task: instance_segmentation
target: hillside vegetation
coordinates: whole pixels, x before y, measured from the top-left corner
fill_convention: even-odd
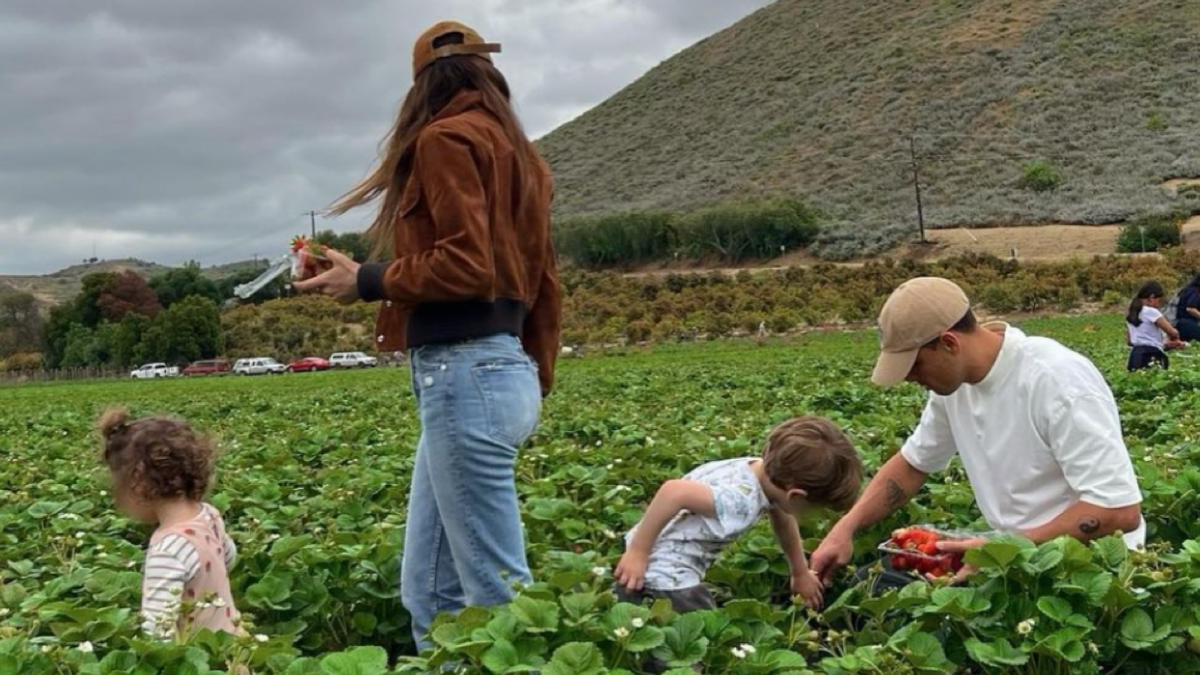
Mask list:
[[[1165,189],[1165,180],[1200,175],[1200,4],[1191,0],[915,0],[900,4],[865,0],[780,0],[667,60],[606,101],[539,141],[557,176],[556,208],[559,216],[650,210],[680,212],[719,202],[781,196],[800,199],[826,212],[830,222],[816,248],[832,257],[884,248],[917,233],[910,157],[910,133],[922,173],[926,219],[933,226],[1058,222],[1109,223],[1147,212],[1200,208],[1200,195]]]

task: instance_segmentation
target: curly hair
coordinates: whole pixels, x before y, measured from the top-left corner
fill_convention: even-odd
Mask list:
[[[828,419],[814,416],[805,416],[786,421],[773,430],[766,441],[762,455],[764,472],[773,484],[783,490],[803,489],[811,502],[841,511],[848,510],[858,498],[863,474],[862,463],[850,440],[838,426]]]
[[[212,482],[217,449],[210,439],[196,432],[182,419],[164,416],[153,416],[131,420],[126,409],[109,409],[99,420],[97,426],[103,438],[103,461],[113,473],[126,479],[133,493],[143,499],[152,501],[180,497],[200,501],[206,496]]]

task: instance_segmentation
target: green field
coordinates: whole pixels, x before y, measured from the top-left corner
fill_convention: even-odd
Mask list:
[[[709,673],[1025,672],[1029,673],[1200,672],[1193,650],[1200,646],[1200,471],[1196,470],[1200,359],[1178,358],[1172,371],[1127,375],[1120,318],[1103,316],[1028,321],[1027,331],[1059,338],[1093,357],[1114,387],[1144,493],[1152,550],[1129,555],[1115,538],[1093,544],[996,542],[982,553],[983,570],[966,589],[920,585],[871,601],[858,590],[836,587],[822,616],[794,607],[786,596],[786,565],[765,524],[728,553],[708,577],[725,608],[684,617],[615,603],[595,568],[615,565],[624,535],[660,482],[710,459],[756,453],[768,430],[790,415],[826,414],[845,426],[872,469],[893,453],[917,420],[925,397],[916,387],[882,392],[867,381],[877,345],[875,333],[829,333],[760,345],[747,341],[690,344],[565,361],[536,438],[521,456],[518,480],[536,583],[512,607],[467,612],[434,633],[439,649],[426,660],[412,659],[407,616],[400,606],[397,581],[409,474],[418,431],[405,369],[260,378],[65,384],[0,388],[0,675],[108,673],[207,675],[247,663],[258,673],[361,675],[420,671],[453,661],[461,672],[638,673],[640,657],[651,652],[686,674],[700,661]],[[239,606],[266,640],[203,637],[181,645],[155,645],[136,636],[141,564],[148,531],[115,514],[96,456],[95,416],[109,404],[126,404],[136,413],[180,414],[219,438],[224,451],[214,498],[241,550],[233,581]],[[873,561],[872,549],[892,526],[922,522],[981,528],[965,477],[956,463],[898,516],[862,537],[859,563]],[[810,550],[830,520],[819,512],[804,523]],[[756,646],[743,660],[732,653],[742,643]]]

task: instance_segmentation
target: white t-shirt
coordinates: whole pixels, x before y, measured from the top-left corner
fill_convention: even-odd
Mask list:
[[[965,385],[949,397],[931,394],[919,425],[900,452],[909,463],[924,473],[942,472],[956,453],[961,457],[982,514],[994,530],[1018,534],[1051,521],[1076,502],[1081,500],[1104,508],[1119,508],[1141,503],[1142,496],[1123,436],[1113,394],[1095,366],[1086,358],[1051,339],[1029,336],[1003,323],[984,328],[1004,332],[1004,342],[996,362],[984,380],[975,385]],[[1136,531],[1125,534],[1125,543],[1133,549],[1145,543],[1145,521]]]
[[[716,518],[682,512],[664,528],[654,545],[647,565],[645,587],[654,590],[678,590],[701,585],[707,570],[725,548],[756,524],[771,505],[751,467],[752,458],[738,458],[713,462],[700,466],[686,475],[684,479],[705,484],[712,489]],[[626,537],[627,546],[632,542],[637,526]]]
[[[1165,342],[1163,331],[1155,324],[1163,315],[1159,310],[1145,305],[1141,310],[1139,317],[1142,323],[1135,327],[1126,322],[1127,329],[1130,341],[1133,346],[1148,346],[1163,349]]]

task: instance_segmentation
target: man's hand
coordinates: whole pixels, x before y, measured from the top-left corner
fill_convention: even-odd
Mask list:
[[[296,281],[291,285],[297,290],[303,292],[319,292],[343,302],[349,302],[359,299],[357,280],[360,265],[349,257],[333,249],[327,249],[325,255],[332,265],[331,269],[311,279],[302,281]]]
[[[824,586],[815,573],[807,571],[793,575],[790,582],[791,592],[804,598],[806,606],[815,611],[820,610],[823,605],[823,594]]]
[[[990,541],[986,538],[974,538],[959,540],[940,540],[936,545],[939,551],[946,553],[957,553],[964,554],[970,550],[979,548]],[[962,584],[968,577],[978,572],[978,568],[968,564],[964,564],[951,580],[950,585]]]
[[[619,562],[615,570],[614,575],[616,582],[632,592],[642,590],[644,586],[645,575],[648,562],[648,556],[635,550],[627,550]]]
[[[823,584],[829,584],[836,573],[851,561],[853,553],[853,542],[852,537],[842,534],[836,526],[823,540],[810,559],[809,565],[812,572]]]

